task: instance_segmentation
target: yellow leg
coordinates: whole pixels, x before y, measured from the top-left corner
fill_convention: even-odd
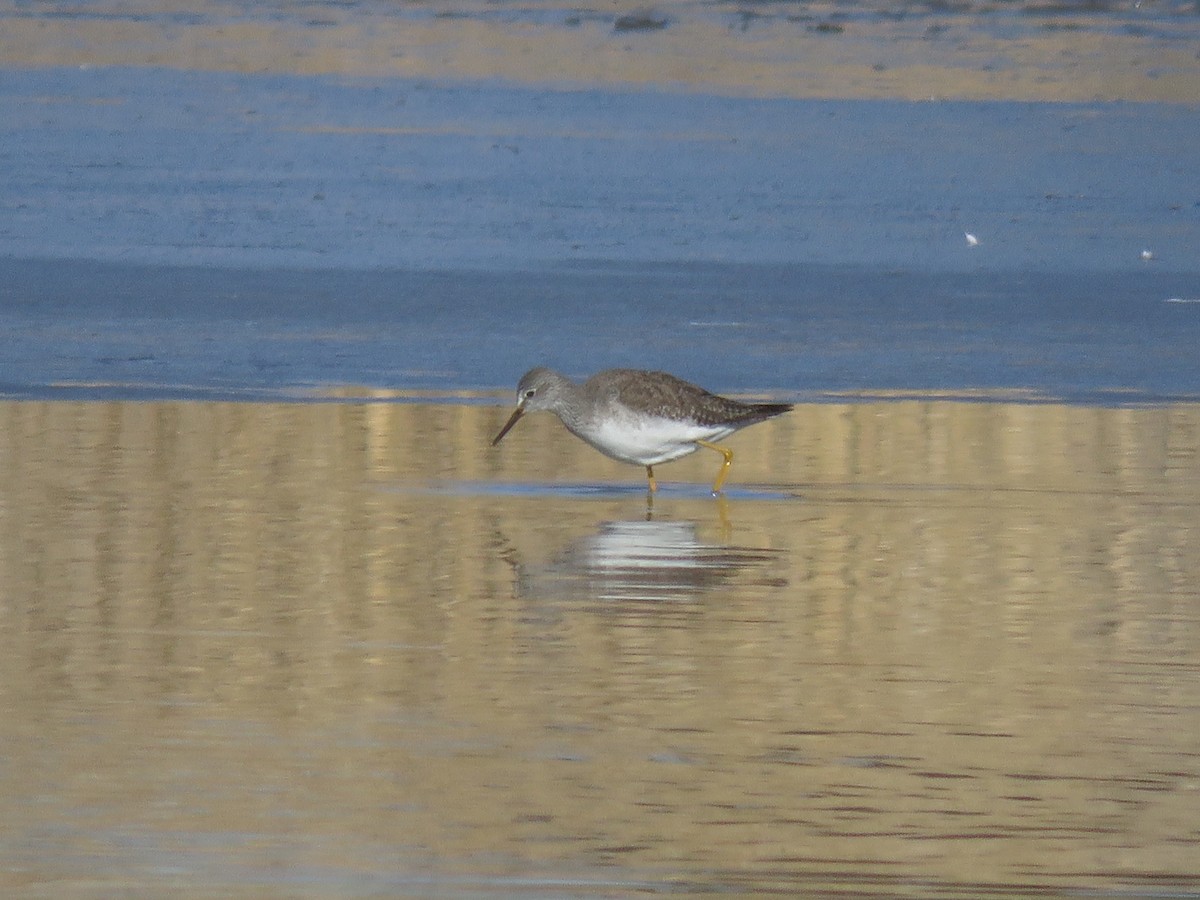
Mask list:
[[[712,488],[713,495],[719,494],[722,486],[727,476],[731,466],[733,458],[733,452],[728,449],[703,440],[698,440],[694,442],[700,446],[716,451],[724,456],[724,461]]]
[[[657,484],[654,476],[652,467],[647,464],[646,468],[648,480],[649,491],[652,493],[657,491]]]

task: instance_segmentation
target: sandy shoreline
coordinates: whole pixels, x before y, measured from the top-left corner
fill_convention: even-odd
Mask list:
[[[420,4],[291,4],[109,2],[88,5],[42,4],[33,14],[22,4],[0,3],[0,59],[7,68],[134,66],[210,71],[505,82],[554,89],[665,89],[721,95],[790,98],[1036,100],[1063,102],[1127,101],[1196,104],[1200,98],[1200,18],[1193,5],[1153,2],[1081,8],[1033,3],[1001,7],[980,3],[914,5],[787,2],[753,5],[700,3],[694,0],[661,4],[639,19],[623,6],[566,7],[553,2],[506,6],[472,1],[439,11]]]

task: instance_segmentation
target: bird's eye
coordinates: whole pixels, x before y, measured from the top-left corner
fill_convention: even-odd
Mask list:
[[[527,399],[532,398],[536,393],[536,389],[530,389],[526,390],[524,394],[524,398]]]

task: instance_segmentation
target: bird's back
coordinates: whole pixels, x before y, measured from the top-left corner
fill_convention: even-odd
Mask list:
[[[725,425],[740,428],[792,410],[792,404],[762,404],[746,403],[717,395],[666,372],[629,369],[614,369],[600,372],[583,384],[583,391],[600,404],[614,402],[638,414],[667,419],[687,420],[704,426]]]

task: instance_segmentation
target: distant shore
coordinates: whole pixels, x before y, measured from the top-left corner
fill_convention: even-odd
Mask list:
[[[846,99],[1200,102],[1200,17],[1193,3],[1069,4],[844,4],[777,2],[750,6],[689,1],[661,3],[639,17],[623,6],[576,7],[547,2],[508,6],[472,0],[438,11],[423,4],[269,4],[218,2],[191,4],[185,13],[169,3],[100,1],[86,5],[46,2],[35,9],[0,2],[0,58],[5,68],[121,66],[274,74],[484,80],[570,89],[662,89],[738,96]]]

